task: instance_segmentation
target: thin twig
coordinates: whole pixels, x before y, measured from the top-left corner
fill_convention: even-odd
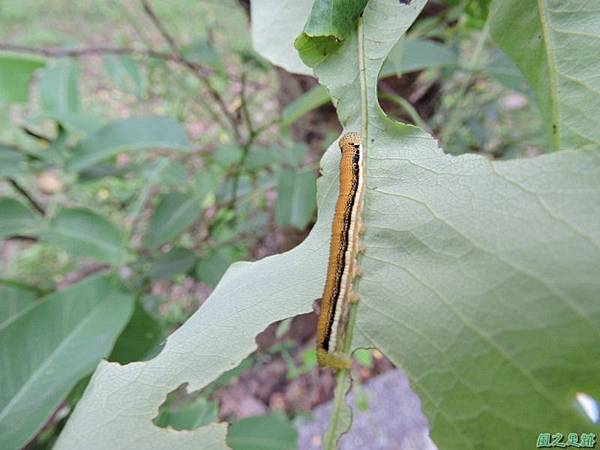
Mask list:
[[[238,122],[217,90],[213,87],[209,77],[204,71],[199,69],[200,65],[186,59],[183,55],[173,36],[169,33],[156,14],[147,0],[141,0],[144,10],[161,35],[169,45],[173,54],[177,56],[177,59],[197,77],[209,94],[219,107],[222,113],[227,119],[237,142],[241,145],[242,139]]]
[[[159,32],[168,44],[171,49],[173,53],[180,55],[181,52],[174,39],[160,20],[147,0],[141,0],[144,10],[152,22],[155,27]]]
[[[24,125],[20,125],[20,127],[24,133],[33,138],[46,143],[51,143],[52,139]]]
[[[125,47],[115,47],[107,46],[91,47],[69,48],[40,48],[8,43],[0,43],[0,50],[44,56],[50,58],[75,58],[99,55],[107,54],[118,55],[137,55],[157,58],[183,64],[179,57],[170,53],[161,52],[150,49],[145,49]]]
[[[26,198],[32,207],[42,215],[45,216],[46,212],[44,208],[35,200],[31,194],[18,183],[15,179],[11,177],[6,177],[15,190],[19,192],[22,196]]]
[[[240,88],[241,105],[240,107],[246,123],[248,130],[248,135],[251,136],[255,131],[252,122],[251,117],[248,110],[248,100],[246,94],[246,86],[247,76],[246,72],[243,72],[241,78],[241,90]]]

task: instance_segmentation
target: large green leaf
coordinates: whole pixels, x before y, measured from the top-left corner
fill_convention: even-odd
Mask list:
[[[600,38],[600,2],[593,0],[496,0],[492,3],[490,14],[492,36],[508,55],[519,67],[533,88],[545,119],[548,138],[554,150],[579,148],[583,147],[598,149],[600,142],[600,128],[597,123],[600,109],[600,63],[597,57]]]
[[[539,430],[567,429],[581,432],[599,429],[575,409],[575,392],[582,391],[599,399],[600,390],[593,380],[600,376],[600,307],[596,294],[600,289],[600,225],[600,157],[588,152],[568,152],[513,162],[495,162],[476,156],[455,157],[443,154],[434,139],[416,128],[393,123],[382,114],[376,99],[376,78],[386,55],[403,25],[391,2],[374,1],[365,10],[365,39],[362,48],[355,40],[315,72],[329,88],[347,127],[357,129],[360,109],[358,67],[346,74],[340,66],[357,52],[365,54],[369,128],[367,140],[368,164],[365,216],[367,250],[363,260],[355,346],[376,346],[408,373],[430,419],[433,439],[444,449],[532,448]]]
[[[40,102],[44,111],[49,114],[66,114],[79,112],[80,106],[80,101],[78,84],[79,76],[78,67],[71,61],[67,60],[55,63],[45,69],[39,81],[39,88]]]
[[[124,232],[105,218],[88,209],[80,208],[66,208],[59,211],[48,227],[40,236],[42,240],[61,247],[78,256],[86,256],[110,263],[115,266],[123,265],[128,260],[128,254],[126,246],[126,236]]]
[[[67,169],[71,171],[79,171],[88,168],[98,162],[122,152],[127,151],[162,149],[180,150],[187,151],[189,147],[189,142],[185,130],[178,122],[166,117],[141,117],[117,120],[108,124],[76,145],[72,158],[67,165]]]
[[[0,54],[0,102],[26,102],[28,98],[30,80],[34,71],[41,67],[45,64],[44,60],[39,58],[19,55],[4,54]]]
[[[9,450],[21,448],[34,433],[43,425],[45,421],[79,379],[92,371],[102,357],[108,354],[116,338],[131,314],[133,303],[131,296],[123,293],[108,275],[88,279],[63,291],[49,295],[34,306],[29,308],[0,330],[0,356],[2,377],[0,377],[0,448]]]
[[[360,298],[354,347],[375,346],[407,371],[433,427],[432,434],[441,449],[532,449],[538,433],[544,430],[599,432],[598,427],[586,421],[573,405],[577,390],[599,398],[600,353],[600,305],[598,301],[600,261],[600,158],[593,153],[566,152],[510,162],[499,162],[472,155],[446,156],[431,137],[414,127],[394,123],[385,118],[377,105],[375,91],[377,76],[387,54],[426,3],[421,0],[404,5],[395,0],[372,0],[364,11],[365,46],[359,46],[355,35],[349,36],[338,52],[315,70],[322,82],[329,88],[346,130],[360,130],[359,53],[365,65],[368,106],[367,175],[365,218],[367,251],[361,263],[364,275],[359,287]],[[188,449],[225,448],[223,426],[213,424],[183,433],[155,429],[151,421],[168,393],[187,381],[190,391],[202,388],[255,349],[255,336],[273,321],[311,311],[313,299],[320,297],[324,280],[331,219],[337,194],[339,150],[334,143],[322,160],[323,177],[319,181],[319,219],[306,241],[292,251],[255,262],[233,264],[200,310],[168,338],[163,351],[151,361],[124,366],[102,363],[60,438],[57,449],[126,447]],[[297,0],[264,0],[252,8],[272,7],[274,15]],[[280,28],[273,28],[270,40],[278,43]]]
[[[158,246],[173,239],[194,223],[200,216],[202,209],[199,201],[196,197],[183,193],[176,192],[168,194],[161,198],[155,212],[150,221],[149,228],[144,240],[144,245],[149,248]]]
[[[36,295],[33,291],[11,286],[4,286],[0,285],[0,332],[20,315],[25,313],[30,308],[35,305]]]
[[[9,197],[0,198],[0,239],[12,235],[26,235],[32,233],[39,224],[39,218],[34,212],[21,202]]]

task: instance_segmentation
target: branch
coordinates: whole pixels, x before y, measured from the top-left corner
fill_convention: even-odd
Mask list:
[[[159,19],[152,8],[148,1],[149,0],[141,0],[144,10],[151,20],[156,28],[168,44],[171,49],[173,53],[180,55],[181,52],[174,39]]]
[[[176,62],[181,64],[177,56],[169,53],[161,52],[149,49],[141,49],[126,47],[114,47],[108,46],[92,47],[70,48],[39,48],[7,43],[0,43],[0,50],[16,52],[44,56],[50,58],[75,58],[106,54],[119,55],[138,55],[151,57]]]
[[[209,94],[219,107],[221,111],[228,121],[239,145],[242,145],[242,138],[238,122],[225,103],[218,91],[213,87],[207,74],[197,68],[200,66],[188,60],[184,57],[175,40],[162,23],[152,8],[147,0],[141,0],[144,9],[147,14],[158,31],[169,45],[173,53],[184,66],[191,70],[207,90]]]
[[[8,180],[15,190],[19,192],[22,196],[26,198],[32,207],[42,215],[45,216],[46,214],[45,210],[33,197],[29,192],[25,189],[12,177],[8,177]]]

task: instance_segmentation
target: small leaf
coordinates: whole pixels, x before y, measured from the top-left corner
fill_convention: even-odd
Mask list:
[[[119,336],[116,342],[108,360],[126,364],[136,361],[140,361],[152,356],[154,352],[164,338],[164,334],[160,322],[146,311],[140,302],[135,302],[135,306],[130,319],[125,328]]]
[[[104,69],[107,74],[114,82],[119,89],[125,92],[130,92],[135,94],[138,98],[142,96],[143,88],[143,80],[142,73],[136,61],[128,55],[121,56],[115,55],[103,55],[102,60]]]
[[[242,150],[239,146],[235,145],[227,145],[220,147],[213,152],[212,157],[215,161],[225,168],[230,168],[231,165],[237,164],[240,162],[242,155]]]
[[[328,103],[332,101],[326,88],[320,85],[318,85],[298,97],[292,102],[285,106],[282,113],[280,125],[282,128],[286,128],[298,120],[310,111]]]
[[[3,146],[0,143],[0,177],[10,176],[14,176],[22,173],[25,169],[26,160],[24,155],[15,150],[14,150],[9,147]]]
[[[315,0],[307,23],[302,34],[296,40],[294,44],[303,62],[310,67],[315,67],[341,46],[346,37],[355,29],[357,19],[361,14],[367,3],[367,0],[349,0],[342,2],[334,0]]]
[[[216,421],[218,417],[218,404],[214,401],[209,401],[203,397],[199,397],[191,402],[175,408],[160,408],[162,409],[159,415],[155,420],[155,424],[162,428],[170,427],[176,430],[191,430],[210,423]]]
[[[45,69],[39,81],[39,88],[40,102],[43,110],[47,113],[74,113],[79,111],[80,107],[80,101],[78,84],[79,74],[77,66],[71,61],[66,60],[55,63]]]
[[[217,170],[213,170],[217,167],[213,166],[205,169],[201,172],[199,171],[194,174],[193,182],[194,184],[194,195],[201,201],[203,206],[209,206],[211,199],[214,200],[214,194],[219,182],[219,174]]]
[[[189,45],[183,48],[182,51],[185,57],[190,61],[210,67],[219,72],[224,72],[224,65],[221,57],[212,43],[205,39],[200,39],[193,42]]]
[[[227,269],[234,260],[235,249],[232,247],[225,247],[213,251],[199,261],[196,266],[196,277],[211,287],[215,287],[218,283]]]
[[[109,123],[87,138],[78,143],[74,150],[72,158],[67,164],[67,171],[80,171],[91,166],[96,163],[124,151],[133,151],[159,149],[167,149],[185,151],[189,150],[189,142],[185,130],[178,122],[166,117],[140,117],[117,120]]]
[[[279,225],[284,226],[293,226],[299,229],[304,229],[312,219],[316,208],[316,176],[312,170],[296,172],[294,171],[285,171],[280,174],[278,181],[278,193],[276,211],[277,220]]]
[[[28,56],[5,54],[0,54],[0,102],[27,102],[31,78],[34,71],[44,66],[46,62],[42,59]]]
[[[35,213],[22,203],[12,198],[0,198],[0,239],[12,235],[27,235],[35,230],[38,226],[40,222],[38,217]]]
[[[191,251],[182,247],[174,247],[169,252],[161,254],[153,263],[151,267],[146,274],[146,276],[156,279],[170,279],[177,275],[187,273],[194,265],[197,259],[195,254]]]
[[[119,289],[110,276],[101,276],[87,279],[67,289],[44,297],[40,302],[0,330],[0,358],[2,362],[0,384],[0,449],[20,449],[42,425],[79,379],[88,374],[95,368],[101,358],[108,354],[116,338],[131,314],[134,299]]]
[[[47,230],[41,233],[40,237],[43,241],[61,247],[75,255],[89,257],[110,263],[115,266],[123,265],[128,259],[126,236],[123,231],[103,217],[88,209],[80,208],[61,209],[51,222]]]
[[[297,443],[298,435],[296,430],[290,422],[280,415],[266,415],[246,418],[232,424],[227,435],[227,444],[234,450],[263,450],[267,449],[288,450],[293,450],[297,449]]]
[[[394,74],[400,77],[403,73],[407,73],[431,68],[455,65],[458,63],[458,57],[456,53],[451,50],[446,46],[430,40],[422,39],[401,39],[394,47],[390,53],[382,70],[381,78]]]
[[[200,217],[202,210],[201,206],[197,198],[183,193],[176,192],[170,193],[162,197],[150,221],[148,232],[144,240],[144,245],[148,248],[156,247],[173,239],[190,226]]]

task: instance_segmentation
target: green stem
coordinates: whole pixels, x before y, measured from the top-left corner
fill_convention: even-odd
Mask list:
[[[386,99],[392,101],[401,107],[409,116],[415,125],[424,130],[431,133],[431,131],[426,123],[420,116],[412,104],[402,97],[398,95],[387,93],[381,94],[381,98]]]
[[[334,391],[332,414],[329,420],[328,428],[324,436],[323,445],[323,450],[335,450],[337,447],[337,441],[341,435],[350,429],[351,422],[351,410],[345,401],[345,397],[351,386],[351,374],[350,369],[339,369],[336,374],[336,387]],[[362,20],[360,18],[357,31],[358,47],[359,79],[360,87],[362,148],[365,155],[364,159],[365,165],[364,170],[366,170],[366,158],[368,142],[368,104],[366,70],[365,65],[364,32]],[[351,303],[349,306],[349,316],[347,321],[345,337],[342,349],[343,354],[350,354],[351,350],[353,331],[356,321],[357,307],[357,303]],[[355,280],[354,285],[355,290],[359,287]]]

